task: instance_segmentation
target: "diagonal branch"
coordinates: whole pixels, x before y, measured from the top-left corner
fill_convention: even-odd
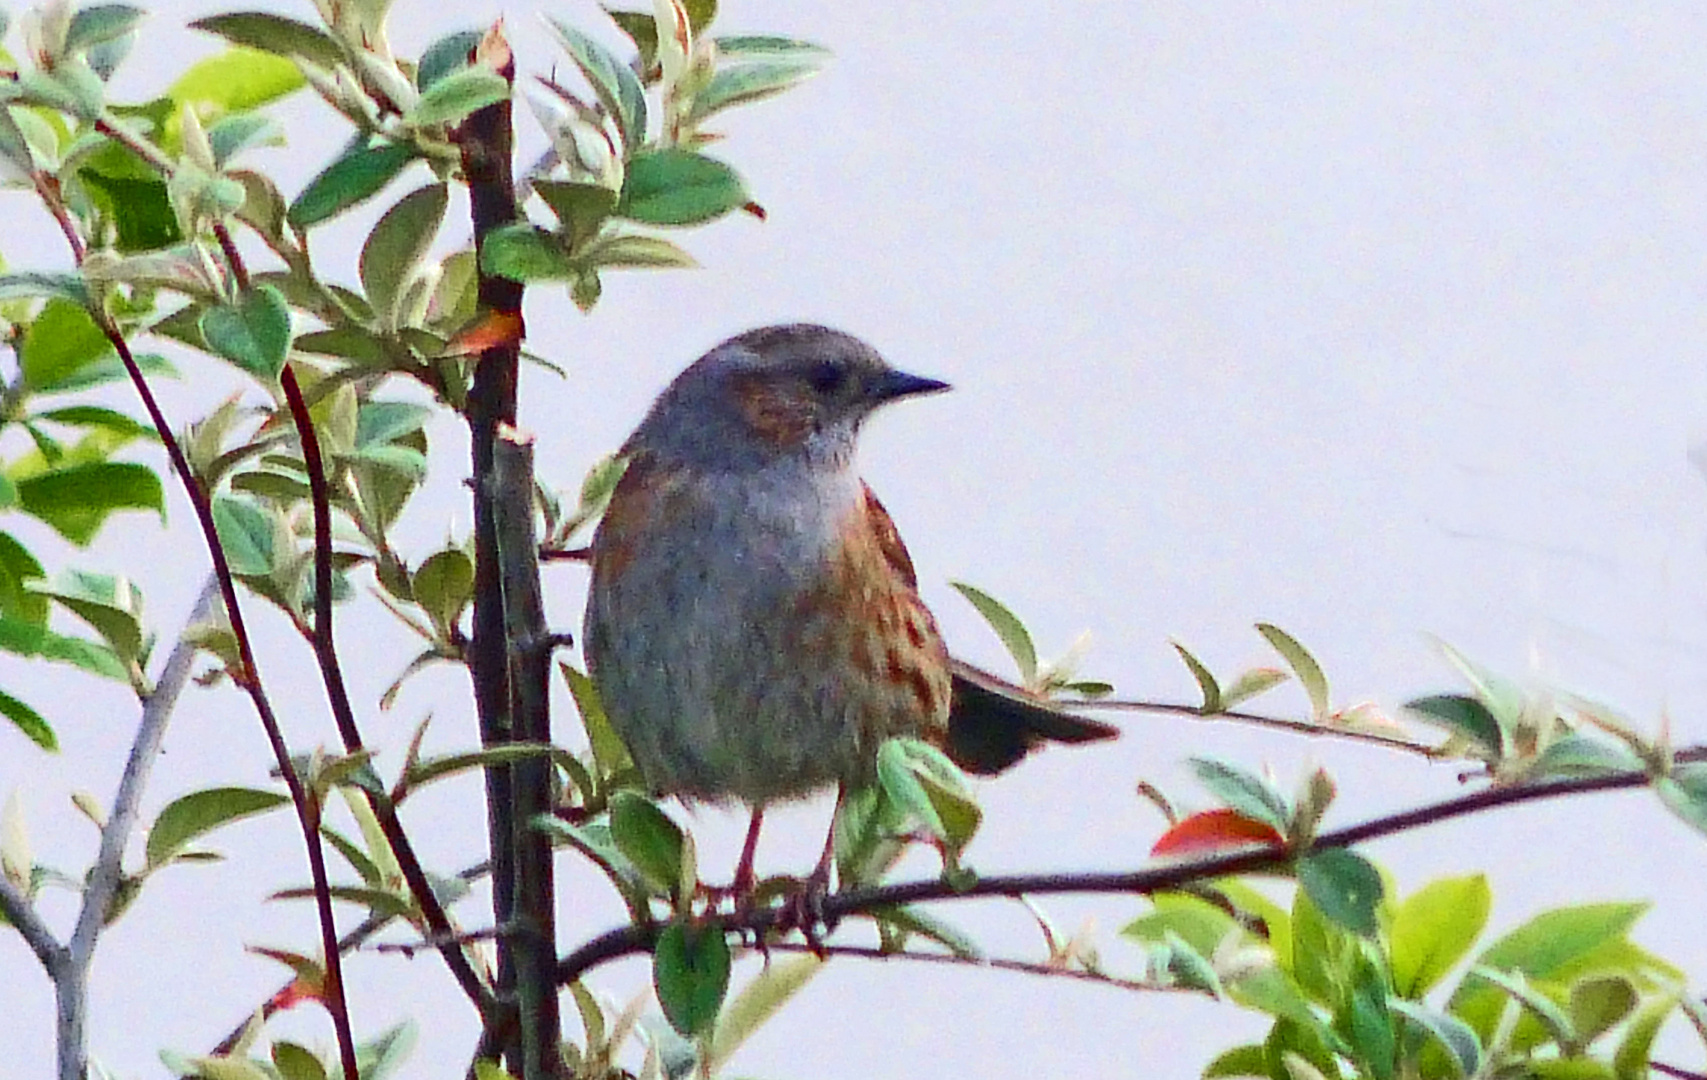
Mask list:
[[[1216,877],[1286,870],[1300,853],[1269,847],[1245,847],[1237,850],[1122,872],[989,876],[960,889],[939,878],[850,890],[826,897],[821,906],[821,919],[831,925],[844,916],[867,913],[877,908],[911,903],[1055,893],[1149,894]],[[1339,848],[1504,806],[1594,792],[1625,790],[1647,786],[1654,778],[1644,771],[1630,770],[1599,775],[1491,788],[1317,835],[1309,850]],[[557,977],[560,984],[573,982],[594,967],[617,958],[651,950],[662,927],[655,923],[617,928],[588,941],[558,962]],[[723,929],[761,933],[782,926],[789,913],[774,907],[724,918]],[[1674,754],[1678,763],[1707,760],[1707,747],[1693,747]]]
[[[30,898],[7,877],[0,875],[0,916],[18,931],[49,975],[57,980],[68,955],[67,949],[56,938],[36,910]]]

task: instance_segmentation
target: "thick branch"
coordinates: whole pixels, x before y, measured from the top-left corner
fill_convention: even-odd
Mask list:
[[[850,890],[824,898],[821,916],[831,924],[843,917],[870,912],[877,908],[920,902],[1053,893],[1100,893],[1145,894],[1175,889],[1192,882],[1230,875],[1282,870],[1289,866],[1298,853],[1266,847],[1248,847],[1229,852],[1121,872],[989,876],[958,889],[939,879]],[[1652,779],[1647,772],[1634,770],[1591,777],[1556,780],[1489,789],[1318,835],[1310,849],[1338,848],[1499,807],[1590,792],[1630,789],[1648,785]],[[651,949],[661,928],[656,924],[622,926],[590,940],[558,962],[557,975],[560,985],[572,982],[594,967],[614,959]],[[779,926],[789,913],[770,907],[724,919],[724,929],[761,933]],[[1677,752],[1677,762],[1707,760],[1707,747]]]
[[[500,426],[516,423],[520,334],[483,348],[476,363],[466,409],[471,439],[475,563],[470,641],[467,654],[483,746],[491,747],[513,741],[509,661],[491,482],[494,446]],[[511,162],[513,143],[511,101],[507,99],[473,112],[455,133],[469,194],[479,277],[476,284],[481,315],[511,320],[520,331],[522,284],[485,272],[481,256],[490,233],[519,219]],[[509,925],[514,913],[516,870],[513,838],[516,834],[513,769],[496,764],[486,768],[489,841],[493,865],[493,906],[496,925]],[[521,1069],[525,1054],[517,1024],[487,1022],[482,1045],[502,1050],[513,1072]],[[494,27],[476,49],[474,58],[514,82],[515,64],[502,34]],[[513,1002],[516,985],[513,951],[503,938],[498,943],[497,991],[501,1001]],[[513,1032],[500,1045],[493,1045],[495,1031]]]
[[[553,851],[549,836],[531,823],[551,811],[551,761],[542,755],[513,764],[514,797],[511,840],[515,853],[516,877],[510,946],[515,958],[516,986],[524,1056],[523,1078],[556,1076],[560,1059],[560,1021],[554,977],[556,932]],[[550,648],[540,584],[533,516],[533,443],[505,427],[495,443],[492,500],[510,658],[513,732],[517,740],[549,745],[551,737],[549,705]]]

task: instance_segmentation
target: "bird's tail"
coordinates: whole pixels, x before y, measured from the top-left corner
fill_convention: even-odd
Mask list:
[[[951,661],[953,696],[944,750],[959,767],[973,774],[990,775],[1007,770],[1044,742],[1079,743],[1112,739],[1120,733],[1114,726],[1073,714],[1019,686],[957,660]]]

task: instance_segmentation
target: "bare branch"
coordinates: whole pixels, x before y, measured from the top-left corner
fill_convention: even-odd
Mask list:
[[[961,888],[937,879],[849,890],[826,897],[821,906],[823,920],[832,925],[840,918],[882,907],[921,902],[1054,893],[1150,894],[1221,876],[1283,870],[1300,853],[1268,847],[1249,847],[1192,859],[1171,860],[1151,867],[1121,872],[989,876]],[[1338,848],[1499,807],[1592,792],[1622,790],[1646,786],[1652,779],[1646,772],[1633,770],[1602,775],[1492,788],[1318,835],[1309,850]],[[657,923],[620,927],[590,940],[559,961],[557,974],[560,985],[570,983],[598,964],[651,949],[661,928]],[[760,933],[778,927],[788,915],[780,908],[767,908],[723,919],[724,929]],[[1677,762],[1707,760],[1707,747],[1693,747],[1676,753]]]

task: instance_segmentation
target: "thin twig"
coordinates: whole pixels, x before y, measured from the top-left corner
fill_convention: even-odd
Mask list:
[[[312,802],[292,764],[289,749],[261,680],[236,593],[236,585],[214,521],[208,492],[203,489],[117,322],[102,308],[90,306],[89,316],[116,351],[192,504],[213,564],[213,570],[238,650],[238,669],[231,677],[249,695],[288,789],[305,843],[315,892],[326,967],[325,1003],[334,1024],[346,1077],[357,1075],[354,1041],[345,1004],[335,921],[318,829],[319,807]],[[119,126],[103,119],[95,125],[102,133],[126,146],[169,176],[173,166],[161,153]],[[60,1046],[59,1062],[62,1080],[79,1080],[86,1072],[82,1039]],[[39,184],[38,195],[64,230],[70,222],[69,212],[55,187]],[[79,997],[66,998],[65,991],[80,992],[76,984],[61,985],[60,1013],[87,1011]],[[75,227],[66,232],[79,268],[85,254]]]
[[[165,662],[158,680],[143,701],[140,720],[106,823],[102,826],[99,850],[84,889],[82,907],[69,947],[73,964],[87,964],[100,930],[105,924],[109,906],[122,879],[124,850],[140,813],[141,796],[163,740],[166,725],[191,674],[197,647],[181,635]],[[218,596],[218,582],[210,575],[200,591],[185,624],[188,629],[208,617]]]
[[[1163,863],[1134,871],[990,876],[958,889],[941,878],[851,890],[826,897],[820,906],[823,919],[832,925],[840,918],[881,907],[920,902],[1057,893],[1150,894],[1214,877],[1285,870],[1299,853],[1269,847],[1245,847],[1234,851]],[[1596,776],[1492,788],[1318,835],[1309,850],[1338,848],[1499,807],[1590,792],[1646,787],[1653,778],[1639,770]],[[570,983],[598,964],[652,948],[661,927],[655,924],[622,926],[588,941],[559,961],[557,974],[560,985]],[[777,927],[788,913],[768,907],[723,919],[724,930],[758,933]],[[1707,748],[1695,747],[1675,753],[1676,762],[1707,760]]]
[[[67,951],[40,916],[28,896],[7,877],[0,875],[0,915],[18,931],[49,975],[56,978],[64,963]]]
[[[1231,721],[1272,728],[1315,737],[1329,737],[1369,743],[1387,748],[1409,752],[1433,759],[1440,757],[1440,749],[1402,736],[1351,727],[1337,727],[1329,724],[1237,711],[1204,712],[1201,708],[1185,704],[1136,700],[1089,700],[1085,701],[1061,701],[1055,703],[1077,711],[1133,711],[1176,715],[1204,721]]]
[[[309,484],[314,523],[315,614],[310,639],[345,753],[356,754],[365,748],[342,669],[335,637],[331,506],[327,472],[308,406],[293,368],[288,363],[281,373],[281,386],[301,445]],[[432,933],[448,938],[455,933],[450,918],[436,896],[389,796],[380,791],[363,790],[409,889]],[[494,996],[461,947],[449,943],[440,950],[444,961],[466,996],[485,1017],[497,1006]],[[240,269],[243,264],[225,229],[216,228],[228,261]]]
[[[231,674],[234,681],[250,698],[288,790],[306,846],[321,933],[325,967],[324,1004],[330,1014],[339,1044],[341,1062],[346,1076],[359,1076],[354,1041],[343,991],[342,969],[324,854],[318,831],[320,808],[310,796],[296,770],[276,716],[262,682],[236,592],[236,584],[217,531],[210,499],[198,480],[121,330],[104,312],[91,314],[118,354],[191,501],[212,560],[229,623],[238,649],[239,670]]]
[[[909,961],[1008,971],[1037,976],[1081,981],[1134,992],[1177,992],[1213,995],[1208,990],[1175,984],[1166,985],[1143,980],[1123,978],[1092,970],[1062,966],[1057,964],[997,957],[969,956],[955,953],[888,950],[873,946],[823,945],[817,955],[850,957],[879,961]],[[772,942],[764,947],[771,952],[814,954],[812,946],[803,942]]]

